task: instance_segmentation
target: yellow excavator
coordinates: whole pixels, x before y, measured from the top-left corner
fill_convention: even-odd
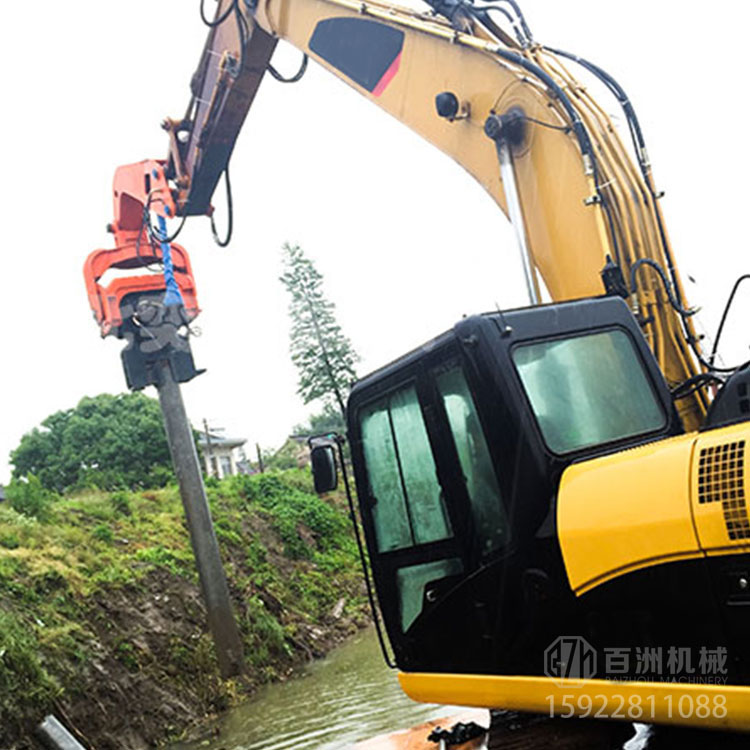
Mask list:
[[[172,218],[211,214],[211,198],[228,165],[238,135],[264,75],[294,83],[312,59],[458,162],[482,185],[512,222],[522,259],[530,306],[473,316],[355,385],[348,406],[348,432],[360,513],[380,615],[404,691],[415,700],[573,716],[589,716],[750,731],[750,525],[746,442],[750,439],[750,368],[721,368],[697,335],[662,215],[644,139],[632,102],[614,78],[592,61],[536,42],[516,0],[429,0],[422,11],[369,0],[220,0],[211,16],[200,10],[209,31],[184,117],[163,122],[170,139],[169,157],[120,168],[115,178],[115,260],[122,268],[160,259],[149,214]],[[138,284],[106,289],[98,284],[109,263],[106,253],[87,272],[90,300],[104,334],[129,335],[127,306]],[[626,147],[606,112],[574,75],[596,77],[620,103],[632,143]],[[312,448],[317,486],[323,491],[336,483],[335,444],[321,440]],[[284,79],[271,60],[279,39],[304,53],[298,74]],[[184,323],[198,314],[189,262],[178,247],[176,283],[190,300]],[[128,384],[141,388],[148,380],[133,368]],[[195,375],[191,360],[183,358],[183,380]]]

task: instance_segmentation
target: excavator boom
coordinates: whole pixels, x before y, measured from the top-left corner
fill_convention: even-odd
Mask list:
[[[668,382],[674,387],[700,374],[700,349],[664,224],[641,130],[628,97],[613,78],[589,61],[535,43],[522,16],[513,20],[516,37],[503,31],[489,17],[490,12],[464,2],[436,3],[432,12],[419,12],[382,3],[353,0],[220,0],[192,85],[192,96],[185,117],[164,122],[170,133],[170,173],[176,184],[175,199],[181,216],[210,212],[210,198],[228,163],[237,137],[265,72],[270,69],[280,79],[270,62],[278,39],[287,41],[459,163],[485,188],[506,215],[512,215],[498,157],[499,147],[487,133],[505,115],[515,116],[501,139],[509,140],[510,169],[521,208],[513,218],[525,241],[531,300],[541,299],[543,286],[553,302],[603,294],[602,274],[615,270],[610,290],[625,295],[632,291],[632,305],[644,322],[644,332]],[[600,78],[622,104],[634,139],[637,166],[605,111],[571,73],[572,64]],[[679,407],[687,428],[698,427],[709,403],[700,389],[681,400]]]

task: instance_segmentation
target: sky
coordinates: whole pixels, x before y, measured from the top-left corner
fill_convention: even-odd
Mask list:
[[[281,445],[289,431],[312,411],[296,394],[296,374],[288,356],[288,300],[280,282],[282,242],[299,242],[325,277],[325,293],[336,304],[339,322],[361,356],[360,374],[365,374],[452,326],[462,315],[525,304],[523,275],[510,227],[496,205],[460,167],[322,69],[312,64],[301,82],[292,86],[265,79],[238,142],[232,162],[235,214],[235,238],[226,250],[213,245],[208,219],[192,218],[179,238],[192,257],[202,314],[197,323],[203,335],[192,342],[196,364],[208,372],[182,388],[189,416],[268,448]],[[56,410],[73,407],[83,396],[126,390],[119,357],[122,341],[100,339],[85,294],[81,267],[89,251],[110,246],[111,178],[117,165],[166,156],[168,140],[158,124],[166,116],[181,117],[187,104],[189,79],[198,61],[206,33],[195,2],[180,0],[12,3],[3,11],[2,58],[4,101],[1,121],[3,178],[0,186],[4,228],[0,270],[0,315],[3,344],[0,371],[0,483],[9,479],[8,455],[24,434]],[[735,277],[748,270],[745,228],[749,167],[745,81],[748,10],[743,3],[717,0],[710,5],[677,1],[521,0],[535,38],[593,60],[621,81],[641,118],[675,253],[691,303],[700,305],[703,326],[713,332]],[[749,289],[730,314],[723,353],[726,363],[747,360]],[[300,52],[280,46],[274,63],[285,72],[296,70]],[[216,195],[218,223],[225,217],[223,195]],[[615,101],[603,99],[606,110],[617,113]]]

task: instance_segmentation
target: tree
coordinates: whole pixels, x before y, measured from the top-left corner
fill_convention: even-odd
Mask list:
[[[75,408],[56,412],[45,419],[40,426],[25,435],[10,457],[16,480],[33,474],[45,489],[61,492],[77,487],[91,485],[105,489],[151,487],[165,484],[172,476],[170,456],[158,402],[139,393],[117,395],[103,394],[93,397],[84,397]]]
[[[13,479],[6,489],[6,497],[11,507],[19,513],[42,520],[46,519],[48,506],[57,498],[54,492],[42,486],[41,482],[32,473],[22,479]]]
[[[297,435],[318,435],[330,432],[335,432],[342,435],[346,434],[346,423],[341,414],[335,406],[329,405],[324,405],[323,410],[318,413],[310,414],[306,423],[296,424],[292,430],[292,434]]]
[[[291,296],[289,311],[292,324],[290,334],[290,346],[291,358],[299,373],[298,392],[306,404],[319,398],[330,407],[334,402],[345,419],[345,403],[352,383],[356,378],[355,365],[359,358],[348,339],[343,334],[334,314],[335,306],[322,293],[323,278],[298,245],[283,244],[285,272],[280,279]]]

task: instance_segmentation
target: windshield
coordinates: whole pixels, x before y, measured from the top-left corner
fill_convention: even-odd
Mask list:
[[[609,331],[520,345],[513,352],[513,359],[546,443],[554,453],[564,453],[658,430],[664,426],[667,418],[647,378],[642,362],[629,336],[622,330]]]

